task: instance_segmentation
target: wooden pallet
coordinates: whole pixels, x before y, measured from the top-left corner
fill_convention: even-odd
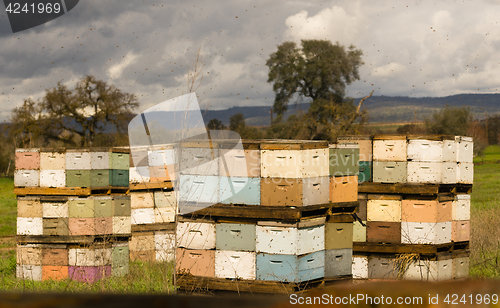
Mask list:
[[[358,190],[359,193],[386,194],[418,195],[436,195],[442,193],[471,193],[472,189],[472,184],[417,184],[395,183],[384,183],[365,182],[359,183]]]
[[[78,187],[62,187],[58,188],[38,187],[14,187],[14,193],[19,196],[33,195],[48,196],[80,196],[99,195],[122,194],[129,194],[129,187],[98,187],[94,188]]]
[[[355,212],[358,206],[359,202],[354,202],[331,203],[325,204],[300,207],[268,206],[235,205],[221,204],[216,204],[206,208],[198,209],[194,207],[189,213],[181,216],[188,218],[191,217],[224,217],[267,220],[281,220],[296,221],[305,218],[317,217],[341,214],[350,214]]]
[[[469,249],[469,242],[454,242],[443,244],[436,245],[424,244],[387,244],[371,243],[367,243],[353,242],[353,253],[375,253],[398,254],[414,253],[425,254],[436,254],[442,252],[449,252],[457,250],[464,250]]]
[[[171,223],[156,223],[150,224],[132,225],[131,228],[132,233],[139,232],[160,231],[175,231],[175,223],[173,222]]]
[[[168,181],[166,182],[161,182],[141,183],[132,183],[129,185],[130,191],[142,191],[147,190],[147,191],[151,190],[166,189],[173,189],[173,185],[172,182]]]
[[[200,292],[229,291],[241,293],[282,294],[288,294],[302,292],[316,288],[320,288],[337,284],[347,283],[352,281],[352,276],[350,275],[318,279],[310,281],[299,283],[272,281],[248,280],[243,280],[205,277],[178,274],[176,280],[178,289],[187,292]]]
[[[122,234],[118,235],[60,235],[56,236],[36,235],[16,235],[16,242],[20,244],[45,244],[49,243],[54,244],[90,244],[107,241],[108,242],[119,242],[128,241],[131,235],[132,234]]]

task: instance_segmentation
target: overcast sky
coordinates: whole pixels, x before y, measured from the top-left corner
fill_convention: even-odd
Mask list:
[[[375,88],[375,95],[402,96],[444,96],[462,93],[497,93],[500,86],[500,0],[468,1],[259,1],[177,1],[83,0],[72,10],[62,17],[40,26],[13,35],[5,11],[0,12],[0,121],[7,119],[13,107],[21,105],[24,97],[41,98],[45,90],[62,81],[72,87],[76,81],[88,74],[110,82],[127,92],[136,94],[143,109],[168,99],[187,93],[187,71],[200,47],[205,66],[203,82],[196,92],[204,105],[214,109],[248,105],[272,105],[274,97],[271,84],[267,83],[268,67],[264,64],[279,43],[289,40],[298,42],[302,39],[325,39],[345,45],[352,44],[363,50],[363,65],[360,70],[361,79],[348,87],[348,96],[362,97]],[[3,0],[0,7],[4,10]]]

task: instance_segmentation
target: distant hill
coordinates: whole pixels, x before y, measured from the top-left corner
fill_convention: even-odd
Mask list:
[[[363,109],[367,111],[370,122],[378,123],[411,122],[416,119],[419,122],[431,117],[431,114],[447,105],[456,107],[469,106],[476,119],[484,119],[486,111],[489,116],[496,115],[500,115],[500,94],[461,94],[445,97],[426,97],[416,98],[401,96],[373,96],[363,102]],[[205,112],[203,116],[206,123],[210,120],[215,118],[222,121],[225,125],[229,125],[229,118],[238,113],[243,113],[247,125],[262,126],[268,126],[271,120],[270,111],[270,106],[256,106],[254,107],[234,107],[223,110],[209,110]],[[290,105],[285,117],[307,111],[309,107],[308,103],[293,105]],[[358,104],[361,98],[358,98],[354,100]]]

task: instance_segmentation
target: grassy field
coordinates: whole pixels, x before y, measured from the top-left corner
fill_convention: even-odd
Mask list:
[[[481,277],[500,278],[500,175],[500,164],[489,163],[475,166],[473,191],[471,197],[471,237],[470,244],[471,248],[470,267],[470,274],[474,277]],[[484,162],[493,162],[500,161],[500,146],[489,146],[484,153]]]
[[[13,192],[13,180],[10,178],[0,178],[0,236],[12,235],[16,235],[16,223],[17,209],[16,196]],[[0,245],[2,244],[0,241]]]
[[[480,155],[474,158],[474,162],[477,163],[499,163],[500,161],[500,145],[494,145],[486,148],[484,152]]]

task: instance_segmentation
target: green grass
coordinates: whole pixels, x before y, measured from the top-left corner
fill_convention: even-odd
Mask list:
[[[484,161],[487,164],[477,165],[474,166],[474,184],[471,196],[471,231],[470,246],[471,250],[470,261],[470,276],[476,277],[500,278],[500,174],[500,164],[496,164],[500,159],[500,146],[488,146],[481,157],[476,157],[473,161],[478,162]]]
[[[500,145],[491,145],[493,146],[488,146],[483,152],[482,154],[474,158],[474,162],[477,163],[481,162],[488,163],[496,163],[500,162]]]
[[[123,277],[110,277],[99,281],[95,283],[84,283],[71,280],[47,281],[37,281],[21,280],[16,278],[16,263],[15,250],[8,252],[0,252],[0,291],[7,291],[38,292],[59,292],[82,293],[116,293],[139,294],[162,294],[174,292],[173,284],[171,280],[171,276],[173,268],[173,263],[154,263],[130,262],[129,274]]]
[[[16,235],[16,227],[17,205],[16,196],[13,191],[13,178],[0,178],[0,236],[12,235]]]
[[[494,207],[500,207],[500,164],[483,164],[483,165],[474,165],[474,183],[471,198],[471,210],[475,210],[486,209]]]

